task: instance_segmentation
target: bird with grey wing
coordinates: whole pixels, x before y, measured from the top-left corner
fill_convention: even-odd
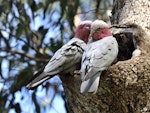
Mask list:
[[[82,57],[81,70],[82,75],[81,76],[82,84],[81,82],[80,92],[82,93],[91,92],[96,93],[99,85],[100,76],[102,72],[108,68],[116,58],[118,53],[118,44],[115,38],[113,37],[108,25],[108,24],[101,20],[96,20],[92,23],[91,28],[90,37],[91,39],[89,43],[87,45],[84,52]]]
[[[87,20],[82,22],[77,26],[74,38],[71,39],[68,43],[63,46],[58,50],[56,51],[54,55],[50,60],[43,70],[40,72],[36,74],[26,86],[29,89],[33,89],[52,77],[57,74],[61,74],[70,73],[72,74],[76,69],[80,69],[80,65],[82,57],[83,52],[89,37],[91,24],[92,24],[92,21]]]

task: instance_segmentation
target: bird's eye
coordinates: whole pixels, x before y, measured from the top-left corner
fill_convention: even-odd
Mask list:
[[[98,31],[102,30],[100,29],[102,28],[97,28]]]
[[[89,25],[85,24],[84,23],[84,27],[91,27]]]

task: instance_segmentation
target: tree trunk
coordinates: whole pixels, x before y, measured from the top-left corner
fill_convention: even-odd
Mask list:
[[[71,113],[150,113],[150,16],[150,0],[114,0],[114,3],[112,12],[113,16],[111,20],[113,24],[112,30],[117,39],[119,44],[120,50],[122,46],[121,44],[127,44],[123,42],[120,43],[122,36],[127,40],[133,35],[137,44],[142,52],[141,55],[133,58],[125,57],[126,60],[120,61],[113,65],[105,72],[101,76],[100,84],[98,90],[97,94],[81,94],[79,89],[81,84],[80,76],[76,76],[74,77],[65,75],[61,77],[64,87],[67,99],[68,112]],[[134,51],[127,51],[126,55]],[[125,54],[120,53],[119,56],[120,57]],[[122,47],[127,47],[129,50],[128,45]]]

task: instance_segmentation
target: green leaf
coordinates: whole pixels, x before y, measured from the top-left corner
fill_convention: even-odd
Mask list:
[[[15,110],[17,113],[21,113],[21,108],[19,103],[16,103],[14,106]]]
[[[20,38],[21,34],[22,35],[24,28],[24,27],[20,22],[17,27],[16,34],[16,38]]]
[[[37,101],[35,93],[33,93],[32,98],[36,107],[36,112],[39,113],[40,113],[40,107]]]
[[[29,49],[29,48],[27,45],[23,45],[22,47],[23,48],[21,49],[27,53]]]

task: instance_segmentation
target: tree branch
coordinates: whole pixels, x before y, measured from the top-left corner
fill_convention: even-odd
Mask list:
[[[15,50],[8,49],[6,50],[2,50],[0,47],[1,51],[5,51],[10,52],[13,56],[13,54],[17,54],[24,57],[28,58],[32,60],[34,60],[38,62],[48,62],[50,60],[48,59],[42,59],[36,58],[26,53],[23,53],[19,51]],[[3,56],[1,57],[6,57],[4,56]]]
[[[40,52],[35,48],[31,45],[29,44],[24,40],[20,38],[17,39],[23,42],[23,43],[35,51],[41,55],[44,55]],[[1,28],[0,29],[1,31],[5,31],[6,32],[10,35],[14,37],[17,37],[15,35],[5,29]],[[9,44],[7,39],[2,36],[2,37],[4,40],[4,41],[9,49],[11,48]],[[31,31],[33,35],[36,35],[37,36],[34,32]]]
[[[92,9],[87,11],[83,11],[76,14],[77,15],[84,14],[94,11],[92,12],[96,11],[95,12],[98,10],[106,10],[101,8],[101,9],[94,8],[96,9]]]
[[[21,51],[13,50],[9,50],[9,52],[11,52],[13,54],[19,54],[20,55],[28,58],[34,60],[38,62],[42,62],[40,61],[44,62],[48,62],[50,60],[48,59],[41,59],[33,57],[28,54],[20,52]]]

